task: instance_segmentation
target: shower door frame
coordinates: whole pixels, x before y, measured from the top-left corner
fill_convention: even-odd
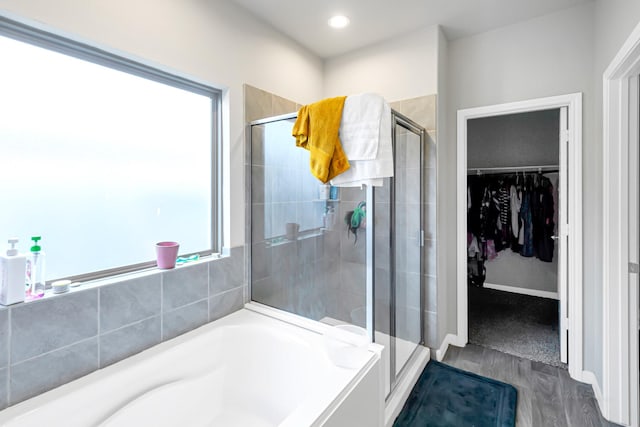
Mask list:
[[[392,361],[390,369],[390,388],[389,395],[385,396],[385,400],[393,395],[395,389],[405,374],[407,366],[425,342],[425,295],[424,226],[426,222],[424,205],[425,165],[425,140],[426,130],[411,119],[392,109],[391,118],[392,141],[394,162],[394,176],[396,167],[396,140],[395,129],[397,124],[411,132],[418,135],[420,139],[420,176],[419,183],[420,235],[419,239],[420,255],[420,300],[419,304],[420,340],[416,345],[404,366],[396,374],[395,355],[395,342],[390,339],[389,354]],[[297,119],[297,113],[289,113],[256,120],[249,123],[245,126],[245,243],[246,250],[245,263],[245,270],[247,275],[248,291],[247,299],[250,303],[295,315],[284,310],[265,305],[252,299],[252,234],[252,148],[252,127],[285,120]],[[366,305],[367,311],[366,322],[367,330],[373,339],[375,332],[375,245],[374,227],[367,227],[366,270]],[[390,297],[389,308],[395,308],[395,228],[394,222],[395,212],[395,178],[391,177],[392,183],[390,190],[390,233],[391,237],[390,260],[394,275],[390,274]],[[371,211],[371,219],[375,214],[375,193],[372,187],[366,186],[366,199]],[[395,309],[390,317],[390,338],[392,332],[396,334]]]
[[[425,284],[424,277],[425,273],[424,256],[425,245],[424,238],[424,226],[426,222],[424,204],[424,180],[425,176],[424,165],[424,155],[426,151],[424,146],[426,130],[409,118],[392,109],[392,140],[394,163],[394,176],[391,180],[390,193],[390,225],[391,229],[390,264],[393,268],[393,274],[390,274],[390,300],[389,304],[390,312],[390,342],[389,346],[390,364],[390,387],[389,394],[385,397],[385,401],[394,394],[394,391],[405,371],[406,366],[425,342],[424,314],[425,306],[424,302],[425,290]],[[395,343],[396,327],[396,285],[395,276],[396,270],[395,266],[396,258],[395,209],[395,180],[397,165],[396,152],[396,128],[398,124],[407,130],[419,136],[420,140],[419,192],[420,235],[419,239],[420,255],[420,305],[420,340],[416,345],[404,366],[396,374],[396,347]],[[372,239],[371,245],[375,248],[375,243]],[[375,291],[373,295],[375,300]]]

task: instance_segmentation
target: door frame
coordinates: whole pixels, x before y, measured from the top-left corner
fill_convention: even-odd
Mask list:
[[[467,242],[467,157],[467,120],[471,119],[568,107],[569,141],[567,153],[569,169],[568,174],[569,196],[567,218],[570,228],[567,241],[569,257],[567,268],[568,280],[568,311],[571,315],[568,320],[569,338],[569,372],[572,378],[582,380],[583,357],[582,286],[582,112],[582,92],[565,95],[459,110],[457,116],[457,234],[456,243],[457,297],[457,335],[451,343],[463,347],[468,341]]]
[[[634,87],[634,81],[640,73],[640,23],[622,46],[603,74],[603,362],[603,398],[602,413],[609,420],[626,425],[638,425],[638,403],[632,401],[632,396],[638,396],[638,335],[632,333],[637,324],[638,303],[629,285],[629,261],[639,262],[630,258],[628,237],[629,227],[629,168],[628,159],[630,144],[637,135],[638,117],[631,113],[630,102],[635,99],[629,90]]]

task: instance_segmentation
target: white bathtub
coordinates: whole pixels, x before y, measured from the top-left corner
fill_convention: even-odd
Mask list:
[[[384,404],[379,346],[372,345],[357,369],[346,369],[333,366],[324,350],[322,331],[325,325],[307,322],[315,332],[244,308],[224,318],[101,370],[0,412],[0,426],[110,426],[196,426],[253,427],[354,426],[373,427],[382,425]]]

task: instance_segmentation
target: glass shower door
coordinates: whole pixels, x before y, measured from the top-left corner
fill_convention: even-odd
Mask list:
[[[421,324],[421,201],[421,137],[396,121],[394,132],[396,156],[394,202],[395,251],[394,261],[395,331],[395,375],[399,374],[421,341],[422,335]]]
[[[422,255],[422,237],[421,233],[422,219],[422,152],[423,138],[422,129],[414,125],[394,112],[392,133],[394,142],[395,168],[394,178],[385,179],[383,187],[376,187],[374,194],[375,233],[374,237],[375,257],[375,278],[374,282],[375,296],[375,341],[384,346],[382,361],[385,372],[385,392],[387,397],[392,392],[403,369],[422,340]]]
[[[251,124],[250,165],[250,228],[251,258],[250,267],[251,299],[256,302],[330,324],[350,323],[365,328],[366,310],[366,251],[367,239],[364,222],[360,228],[348,230],[344,218],[358,208],[366,199],[365,190],[358,188],[342,188],[331,198],[321,191],[321,184],[309,171],[309,151],[296,147],[292,132],[295,114],[257,121]]]

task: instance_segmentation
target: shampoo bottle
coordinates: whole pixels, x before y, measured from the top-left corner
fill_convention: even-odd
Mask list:
[[[45,255],[38,243],[41,238],[40,236],[32,237],[33,242],[33,246],[31,247],[29,256],[27,257],[26,268],[27,292],[26,299],[29,300],[40,298],[45,294]]]
[[[25,301],[25,286],[26,256],[18,254],[18,250],[14,247],[18,242],[18,238],[11,238],[7,241],[12,247],[6,251],[6,254],[0,254],[0,304],[4,306]]]

